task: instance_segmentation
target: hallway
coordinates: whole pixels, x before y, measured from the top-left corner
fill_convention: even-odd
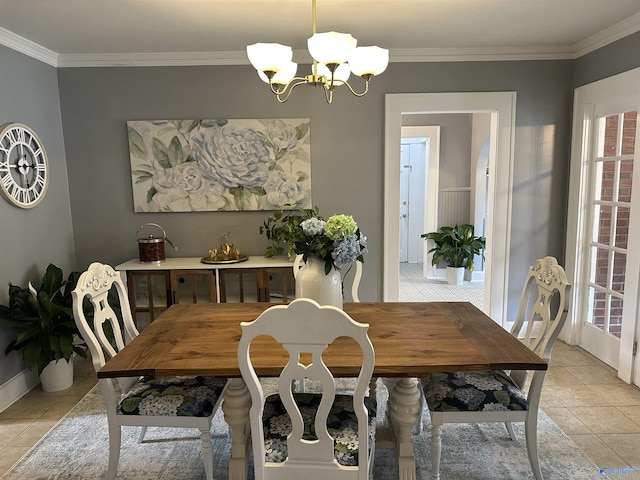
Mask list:
[[[484,302],[484,282],[469,282],[465,281],[461,286],[449,285],[445,279],[431,280],[424,279],[422,275],[423,264],[415,263],[400,263],[399,301],[411,302],[414,301],[469,301],[482,310]]]

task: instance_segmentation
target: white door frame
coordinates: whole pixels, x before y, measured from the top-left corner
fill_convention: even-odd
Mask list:
[[[385,182],[384,215],[383,282],[383,301],[397,301],[399,293],[399,264],[398,260],[399,238],[398,206],[399,202],[399,170],[402,118],[403,114],[460,113],[491,112],[492,130],[490,164],[488,211],[492,212],[487,225],[486,276],[484,311],[499,324],[506,326],[506,314],[512,195],[515,125],[516,92],[465,92],[459,93],[385,94]]]
[[[579,344],[582,319],[580,296],[581,292],[576,283],[585,276],[587,254],[584,250],[585,240],[584,235],[586,218],[581,213],[587,200],[588,176],[588,169],[584,167],[589,157],[592,144],[592,124],[595,118],[595,105],[612,103],[640,95],[640,67],[578,88],[576,88],[574,98],[573,129],[571,151],[571,167],[567,222],[567,232],[565,268],[569,281],[575,285],[571,290],[570,313],[562,338],[570,344]],[[619,378],[628,383],[640,384],[640,359],[638,355],[634,360],[633,347],[639,337],[640,321],[628,321],[624,318],[622,327],[619,356],[617,360]],[[640,281],[640,276],[635,276],[631,283],[625,285],[625,301],[638,301],[637,296],[632,293],[637,292]],[[627,262],[636,261],[640,252],[639,248],[628,248]],[[638,188],[632,190],[632,204],[637,204]],[[601,360],[611,364],[611,358]],[[639,147],[636,143],[636,156]],[[633,228],[630,224],[630,235]]]

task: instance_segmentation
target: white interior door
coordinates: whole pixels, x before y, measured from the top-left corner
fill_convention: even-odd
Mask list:
[[[404,263],[408,262],[409,217],[409,194],[410,172],[410,144],[404,142],[401,146],[400,171],[400,199],[399,222],[400,226],[399,233],[399,262]]]
[[[423,137],[408,137],[402,139],[400,189],[401,199],[400,212],[400,236],[401,240],[400,247],[400,262],[423,263],[423,247],[424,241],[420,236],[425,230],[425,200],[427,151],[426,147],[428,139]]]

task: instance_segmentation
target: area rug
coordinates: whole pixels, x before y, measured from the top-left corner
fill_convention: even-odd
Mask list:
[[[102,396],[95,386],[79,403],[3,476],[1,480],[95,480],[103,478],[107,468],[108,446],[107,423]],[[528,460],[522,424],[514,424],[518,441],[511,441],[503,424],[444,425],[442,436],[441,480],[517,480],[533,478]],[[123,427],[122,446],[117,478],[123,480],[199,480],[205,478],[200,452],[201,444],[196,430],[159,428],[149,428],[143,444],[137,444],[139,427]],[[545,480],[585,480],[601,478],[596,466],[544,413],[540,411],[538,431],[540,463]],[[221,412],[217,412],[212,425],[214,456],[214,479],[228,479],[228,460],[230,452],[230,437]],[[429,451],[429,420],[426,414],[423,433],[414,436],[414,448],[417,464],[417,480],[429,480],[431,474]],[[397,467],[392,449],[377,449],[373,476],[374,480],[394,480],[398,478]],[[382,386],[379,390],[379,399],[383,406],[387,391]],[[249,479],[254,479],[250,470]]]

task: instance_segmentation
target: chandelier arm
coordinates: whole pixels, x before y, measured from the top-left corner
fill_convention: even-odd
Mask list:
[[[346,85],[352,94],[358,97],[362,97],[363,96],[368,92],[369,82],[368,80],[365,80],[365,88],[363,92],[359,93],[355,91],[353,87],[348,83],[350,82],[344,82],[344,85]]]
[[[306,77],[294,77],[285,84],[273,83],[270,80],[269,85],[272,92],[277,95],[281,95],[289,89],[293,89],[292,83],[299,82],[295,85],[308,82]],[[282,88],[278,88],[279,85]]]
[[[286,84],[283,89],[277,92],[272,90],[276,95],[277,99],[279,103],[283,103],[287,101],[293,89],[300,85],[309,83],[306,77],[294,77],[291,81]],[[285,94],[284,98],[280,97]]]
[[[327,104],[331,104],[333,99],[333,89],[331,89],[323,88],[325,96],[325,101],[326,99]]]

